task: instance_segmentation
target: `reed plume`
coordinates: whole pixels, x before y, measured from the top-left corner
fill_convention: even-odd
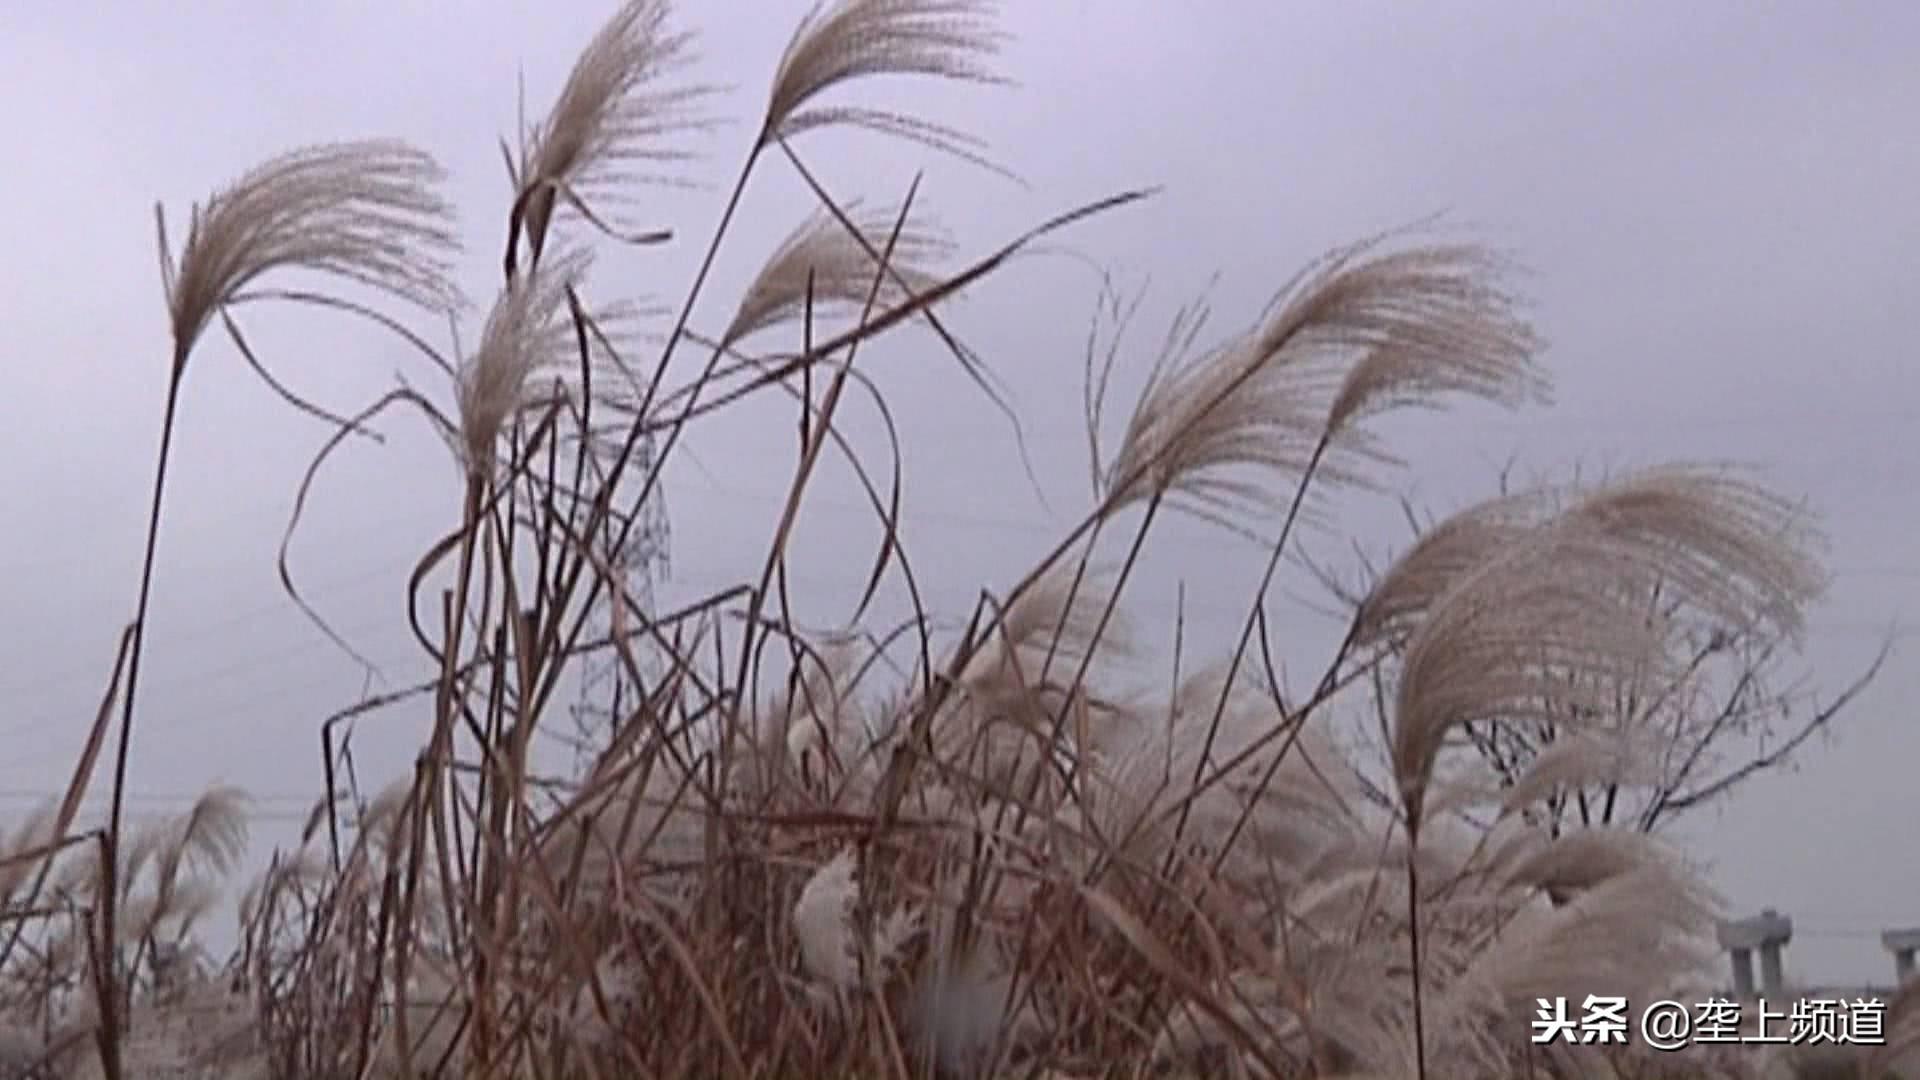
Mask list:
[[[992,23],[996,5],[984,0],[834,0],[816,5],[797,29],[775,73],[759,143],[791,138],[814,128],[849,125],[905,137],[967,157],[977,157],[978,141],[954,129],[885,108],[818,104],[815,100],[839,86],[873,76],[920,75],[985,84],[1002,81],[990,64],[1005,39]]]
[[[431,157],[397,140],[372,140],[307,146],[267,160],[193,207],[184,244],[177,260],[168,245],[163,212],[159,214],[161,272],[173,337],[173,377],[177,382],[200,335],[222,307],[249,299],[248,288],[273,271],[304,270],[351,281],[436,313],[452,312],[464,301],[448,277],[451,257],[459,246],[450,207],[435,190],[445,173]]]
[[[839,310],[858,310],[868,305],[881,264],[874,254],[891,245],[887,273],[875,301],[884,307],[903,303],[907,293],[926,291],[940,280],[930,265],[953,252],[954,243],[920,215],[911,215],[896,233],[899,207],[864,208],[856,203],[841,210],[861,235],[851,236],[839,216],[827,210],[817,210],[783,241],[742,294],[739,305],[720,341],[727,346],[808,314],[810,303],[815,317]]]
[[[1229,518],[1250,509],[1273,509],[1294,484],[1316,470],[1336,481],[1360,482],[1367,466],[1391,459],[1365,436],[1361,421],[1388,408],[1435,404],[1449,394],[1468,394],[1501,403],[1520,403],[1545,391],[1531,362],[1536,342],[1497,280],[1502,263],[1480,249],[1462,246],[1418,248],[1373,255],[1373,245],[1361,245],[1329,255],[1277,295],[1265,320],[1222,346],[1156,365],[1105,475],[1109,504],[1117,507],[1155,496],[1172,496],[1205,515]]]
[[[667,230],[632,231],[624,216],[610,216],[595,207],[631,200],[626,185],[647,178],[635,171],[645,163],[683,161],[686,154],[667,145],[668,138],[704,126],[696,105],[709,89],[698,85],[662,85],[692,60],[692,34],[669,29],[670,5],[664,0],[627,0],[603,26],[578,57],[547,118],[523,134],[518,157],[508,154],[507,165],[517,191],[510,216],[506,268],[509,279],[516,273],[518,241],[525,235],[531,265],[538,267],[557,205],[572,209],[599,230],[632,243],[659,243],[672,237]]]

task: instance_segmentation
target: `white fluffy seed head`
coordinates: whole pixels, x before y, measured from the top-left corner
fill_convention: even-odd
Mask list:
[[[811,976],[837,988],[853,988],[860,981],[855,931],[852,924],[853,906],[858,897],[856,855],[849,846],[817,869],[804,885],[792,911],[792,919],[805,968]]]

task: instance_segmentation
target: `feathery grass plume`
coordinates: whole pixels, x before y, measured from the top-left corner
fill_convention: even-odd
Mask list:
[[[923,930],[921,910],[905,903],[882,915],[877,912],[865,930],[856,909],[861,901],[860,858],[853,847],[847,845],[810,874],[789,913],[805,974],[836,993],[854,990],[863,984],[877,986],[895,972],[908,944]]]
[[[1553,842],[1537,830],[1511,824],[1476,843],[1429,834],[1416,855],[1422,865],[1421,952],[1424,970],[1425,1060],[1440,1075],[1526,1076],[1523,1019],[1532,996],[1572,992],[1543,986],[1594,987],[1631,995],[1670,990],[1697,970],[1715,899],[1667,848],[1649,837],[1618,830],[1592,830]],[[1358,1067],[1406,1076],[1419,1066],[1412,1052],[1413,989],[1404,978],[1408,954],[1407,879],[1384,871],[1408,853],[1390,844],[1374,866],[1359,865],[1321,876],[1290,897],[1273,958],[1292,995],[1264,991],[1256,1019],[1290,1056],[1315,1056],[1319,1074]]]
[[[1531,852],[1514,856],[1502,876],[1513,884],[1545,892],[1558,899],[1650,865],[1679,866],[1678,856],[1654,837],[1637,831],[1620,828],[1577,829],[1551,840],[1535,829],[1526,833],[1539,841]]]
[[[1083,576],[1072,561],[1058,561],[1007,605],[986,643],[976,651],[963,670],[960,681],[980,693],[1016,677],[1023,683],[1037,685],[1050,654],[1057,664],[1075,663],[1092,654],[1119,661],[1132,652],[1131,627],[1125,610],[1115,608],[1102,628],[1101,621],[1113,599],[1114,574],[1106,569],[1089,567]]]
[[[449,255],[458,245],[448,226],[451,210],[433,189],[443,174],[432,158],[401,143],[377,140],[307,147],[267,161],[195,207],[177,264],[169,247],[163,210],[156,208],[159,258],[174,344],[149,507],[143,558],[116,743],[99,912],[101,954],[117,958],[120,844],[131,737],[175,420],[188,358],[209,321],[218,312],[249,362],[280,396],[306,411],[327,415],[291,394],[261,366],[224,309],[247,298],[246,287],[273,270],[301,269],[358,282],[403,300],[451,314],[463,302],[448,278]],[[112,1080],[120,1080],[121,1012],[116,964],[95,969],[102,994],[99,1046],[103,1068]],[[306,300],[386,320],[364,308],[308,293]]]
[[[157,822],[141,832],[130,845],[118,883],[124,907],[117,913],[118,930],[151,962],[154,949],[165,937],[180,938],[220,899],[219,879],[229,874],[244,851],[247,837],[246,796],[237,788],[216,787],[204,792],[184,814]],[[142,872],[149,864],[153,870],[143,878]]]
[[[1658,859],[1649,859],[1609,877],[1558,906],[1535,904],[1515,914],[1452,981],[1448,997],[1498,1008],[1511,1017],[1529,1015],[1534,998],[1618,993],[1635,999],[1666,988],[1680,971],[1710,961],[1715,951],[1706,945],[1718,904],[1691,873]]]
[[[957,694],[949,699],[932,726],[936,757],[999,790],[1028,767],[1041,768],[1050,760],[1072,761],[1106,738],[1114,707],[1089,693],[1085,684],[1069,686],[1071,665],[1093,655],[1106,664],[1121,663],[1132,652],[1125,612],[1114,608],[1103,629],[1100,621],[1113,597],[1111,574],[1092,568],[1075,586],[1076,566],[1060,561],[1023,591],[1001,613],[990,636],[970,655],[956,682]],[[1055,738],[1058,719],[1068,721]]]
[[[853,908],[860,895],[856,879],[856,857],[852,848],[844,848],[809,876],[793,907],[791,916],[804,964],[809,974],[837,989],[851,989],[859,983],[859,960],[853,923]]]
[[[159,957],[155,951],[166,940],[183,938],[191,928],[219,899],[219,889],[216,883],[197,877],[175,878],[166,881],[166,893],[137,894],[121,910],[122,934],[127,940],[144,943],[147,961],[151,963]]]
[[[173,378],[179,380],[195,342],[219,308],[245,298],[244,290],[263,275],[280,268],[310,270],[355,281],[436,312],[454,311],[463,301],[448,277],[451,257],[459,245],[451,225],[452,209],[434,190],[445,174],[431,157],[396,140],[368,140],[305,147],[268,160],[193,208],[188,234],[176,265],[167,244],[164,216],[160,216],[160,258],[173,338]]]
[[[1613,704],[1611,687],[1670,661],[1661,648],[1664,639],[1649,624],[1644,606],[1617,586],[1618,552],[1600,550],[1583,560],[1535,541],[1469,574],[1443,594],[1405,645],[1392,714],[1390,752],[1402,805],[1416,828],[1446,736],[1469,722],[1545,719],[1565,721],[1569,710],[1600,716]]]
[[[1455,513],[1429,529],[1371,585],[1355,613],[1351,632],[1354,645],[1361,648],[1405,640],[1431,605],[1462,576],[1525,537],[1546,516],[1545,498],[1538,492],[1527,492],[1490,499]]]
[[[1275,492],[1305,472],[1325,429],[1326,403],[1338,385],[1338,373],[1288,352],[1262,352],[1258,338],[1248,337],[1155,368],[1105,472],[1103,497],[1115,508],[1163,495],[1205,515],[1218,516],[1240,509],[1272,509],[1283,497]],[[1357,480],[1359,475],[1342,472],[1336,479]]]
[[[135,833],[123,847],[117,879],[119,899],[126,901],[140,885],[149,888],[153,907],[165,911],[177,886],[201,876],[223,876],[231,871],[244,851],[248,832],[246,818],[247,796],[237,788],[215,786],[202,794],[188,810],[177,816],[153,821]],[[93,860],[72,860],[56,880],[66,892],[97,899],[102,882]]]
[[[1824,579],[1812,555],[1822,538],[1795,504],[1732,472],[1696,464],[1676,463],[1638,471],[1596,488],[1544,488],[1500,496],[1459,512],[1429,531],[1379,579],[1366,598],[1356,622],[1356,642],[1371,643],[1404,635],[1427,607],[1466,572],[1513,547],[1536,530],[1551,527],[1561,531],[1555,542],[1571,550],[1584,534],[1597,543],[1613,538],[1632,542],[1634,554],[1618,548],[1622,560],[1615,569],[1624,589],[1638,584],[1688,604],[1717,619],[1745,628],[1763,622],[1789,636],[1800,630],[1806,605],[1819,594]]]
[[[1269,507],[1307,470],[1316,466],[1336,483],[1363,480],[1365,465],[1395,461],[1377,447],[1356,422],[1391,406],[1430,403],[1444,393],[1469,393],[1502,403],[1519,402],[1542,384],[1530,366],[1533,338],[1491,276],[1498,263],[1472,247],[1428,247],[1371,255],[1372,243],[1332,252],[1279,293],[1262,324],[1221,347],[1156,365],[1106,473],[1107,496],[1116,507],[1155,495],[1172,495],[1206,515]]]
[[[219,902],[223,877],[233,870],[246,842],[245,796],[236,789],[215,787],[202,794],[185,813],[148,824],[120,848],[118,873],[108,876],[90,846],[54,863],[51,897],[60,898],[54,906],[77,905],[98,912],[104,908],[103,891],[111,886],[115,901],[114,929],[117,938],[132,946],[131,956],[122,956],[125,995],[170,987],[181,975],[179,947],[191,941],[192,930]],[[68,1002],[95,1011],[101,987],[87,977],[90,953],[99,947],[77,921],[73,929],[53,930],[35,940],[33,965],[72,990]],[[11,964],[0,976],[0,999],[4,999],[5,982],[17,972]],[[97,1020],[87,1020],[87,1031],[97,1029]]]
[[[1270,957],[1252,957],[1249,968],[1233,972],[1217,1002],[1268,1056],[1295,1067],[1282,1075],[1413,1075],[1413,992],[1405,977],[1408,943],[1405,882],[1386,869],[1397,855],[1372,840],[1364,857],[1343,868],[1331,862],[1289,894],[1276,916]],[[1428,1037],[1428,1059],[1448,1064],[1440,1075],[1506,1076],[1499,1038],[1479,1025],[1459,1024]],[[1188,1003],[1168,1018],[1155,1043],[1161,1056],[1190,1057],[1203,1050],[1230,1053],[1248,1043],[1232,1036],[1219,1019]],[[1446,910],[1429,910],[1429,930],[1421,951],[1431,967],[1458,971],[1475,947],[1462,918]],[[1456,868],[1430,852],[1423,857],[1439,877]]]
[[[922,909],[912,904],[901,904],[876,921],[871,937],[870,972],[875,977],[881,977],[891,972],[902,960],[911,941],[925,930],[925,921]]]
[[[847,637],[826,642],[814,652],[803,654],[791,681],[792,688],[775,696],[768,711],[784,727],[788,766],[797,771],[802,785],[812,790],[837,784],[869,747],[865,710],[853,686],[859,664],[865,657],[866,650],[858,638]]]
[[[162,882],[173,880],[182,872],[224,874],[229,871],[244,850],[247,833],[246,809],[248,801],[244,792],[235,787],[214,787],[203,793],[185,813],[161,826],[157,832],[156,873]]]
[[[1648,589],[1657,585],[1689,603],[1741,625],[1765,619],[1791,631],[1819,581],[1796,543],[1792,518],[1764,490],[1712,475],[1682,473],[1635,477],[1587,496],[1438,591],[1422,620],[1406,638],[1388,738],[1410,857],[1406,861],[1417,1070],[1424,1075],[1429,1047],[1424,1032],[1421,970],[1435,971],[1420,941],[1432,937],[1415,897],[1418,861],[1412,855],[1429,814],[1428,795],[1447,734],[1471,722],[1553,721],[1605,716],[1616,706],[1617,686],[1677,676],[1681,662],[1671,654],[1666,612],[1647,610]],[[1522,959],[1498,976],[1522,988],[1499,987],[1515,1000],[1581,989],[1633,994],[1670,974],[1685,945],[1670,938],[1686,929],[1699,933],[1710,903],[1683,873],[1660,876],[1656,863],[1605,877],[1606,866],[1588,866],[1587,880],[1605,878],[1557,907],[1529,930],[1510,924],[1500,940],[1523,941]],[[1639,967],[1575,968],[1577,948],[1595,948],[1608,937],[1638,931],[1642,937],[1615,936],[1605,948],[1617,950],[1628,940]],[[1560,900],[1574,881],[1546,881],[1550,894]],[[1498,964],[1499,951],[1483,952],[1475,964]],[[1466,1006],[1443,998],[1441,1013]],[[1655,911],[1638,906],[1652,895]]]
[[[755,334],[805,315],[810,295],[815,315],[837,309],[861,310],[872,294],[879,265],[873,253],[886,251],[893,236],[888,268],[877,301],[883,309],[905,301],[902,284],[918,296],[941,280],[927,267],[955,250],[951,240],[921,215],[912,213],[894,236],[900,216],[898,207],[867,208],[855,203],[842,208],[866,239],[864,246],[830,210],[818,209],[781,243],[744,293],[720,344],[730,347]]]
[[[1180,865],[1204,868],[1210,856],[1226,853],[1218,875],[1251,896],[1268,895],[1300,881],[1306,868],[1351,844],[1361,823],[1352,810],[1356,797],[1350,766],[1319,726],[1303,727],[1266,785],[1259,782],[1278,747],[1254,755],[1195,796],[1193,781],[1221,693],[1224,673],[1216,668],[1191,675],[1178,690],[1171,715],[1150,705],[1133,710],[1103,747],[1084,809],[1096,842],[1122,852],[1123,862],[1141,866]],[[1265,694],[1238,683],[1231,690],[1214,739],[1211,761],[1231,761],[1285,719],[1285,712]],[[1172,851],[1178,807],[1192,800],[1181,851]],[[1245,813],[1246,822],[1230,849],[1226,842]]]
[[[244,927],[250,926],[285,893],[307,889],[326,884],[332,877],[332,866],[322,853],[303,846],[288,856],[276,856],[275,861],[243,889],[239,903],[239,923]]]
[[[411,812],[411,777],[401,777],[392,781],[375,794],[355,815],[356,847],[384,854],[389,851],[393,837],[399,834]]]
[[[1591,788],[1643,789],[1659,784],[1671,750],[1671,736],[1633,723],[1640,718],[1621,715],[1624,703],[1601,717],[1579,716],[1579,722],[1552,733],[1530,759],[1517,756],[1498,766],[1484,753],[1461,754],[1439,764],[1428,787],[1427,814],[1432,817],[1492,808],[1496,815],[1485,825],[1495,828],[1539,808],[1556,797]],[[1469,735],[1475,742],[1486,734]]]
[[[227,875],[244,850],[247,832],[243,796],[235,789],[214,789],[204,794],[187,813],[160,826],[154,834],[151,890],[132,897],[119,917],[125,938],[138,944],[150,961],[165,926],[181,937],[219,898],[219,886],[208,877]],[[124,890],[132,885],[137,874],[129,872],[121,883]]]
[[[564,251],[536,271],[510,280],[499,292],[485,324],[479,345],[470,356],[462,358],[456,372],[455,391],[460,440],[457,452],[469,475],[490,476],[498,439],[518,414],[551,401],[554,385],[534,382],[542,372],[563,378],[578,369],[577,342],[570,316],[567,292],[583,279],[591,259],[586,248]]]
[[[1347,280],[1354,293],[1338,304],[1352,303],[1345,329],[1366,352],[1349,371],[1330,409],[1328,427],[1338,431],[1389,409],[1432,406],[1443,396],[1459,394],[1511,407],[1548,400],[1548,379],[1532,362],[1541,344],[1522,317],[1513,298],[1497,285],[1509,268],[1492,252],[1473,246],[1454,245],[1406,250],[1372,258],[1355,271],[1381,279],[1372,285]]]
[[[1469,721],[1536,717],[1565,721],[1569,710],[1611,716],[1614,686],[1644,680],[1658,683],[1674,674],[1663,614],[1646,610],[1647,590],[1657,584],[1671,596],[1739,626],[1765,620],[1790,633],[1799,628],[1804,607],[1821,583],[1789,506],[1752,483],[1695,468],[1666,468],[1629,477],[1588,494],[1442,591],[1406,644],[1395,710],[1393,758],[1403,797],[1416,808],[1446,733]]]
[[[1507,789],[1499,793],[1498,801],[1503,814],[1509,814],[1550,797],[1555,793],[1593,785],[1641,786],[1656,783],[1660,777],[1660,754],[1668,747],[1651,733],[1630,728],[1615,727],[1601,730],[1576,730],[1558,734],[1539,752]]]
[[[1026,799],[1030,788],[1039,805],[1049,805],[1060,795],[1061,768],[1075,758],[1076,731],[1091,728],[1085,693],[1052,686],[1020,687],[991,683],[979,691],[968,690],[944,702],[930,728],[932,756],[967,795],[942,787],[939,792],[953,801],[933,803],[970,820],[976,797]],[[1055,739],[1054,718],[1065,711],[1071,720]],[[936,818],[953,824],[956,820],[943,813]]]
[[[1003,82],[988,64],[1004,42],[1004,35],[993,27],[997,6],[989,0],[837,0],[816,5],[801,23],[783,55],[773,83],[759,144],[790,138],[813,128],[847,124],[905,137],[978,162],[977,140],[953,129],[890,110],[841,105],[812,105],[815,98],[841,84],[874,75],[922,75],[982,83]]]
[[[703,121],[690,107],[709,90],[700,86],[662,87],[659,82],[691,61],[692,33],[669,31],[667,0],[629,0],[610,18],[579,56],[547,119],[530,133],[524,131],[518,162],[509,155],[508,168],[517,191],[511,219],[506,269],[509,278],[516,272],[516,244],[524,230],[532,265],[538,266],[557,203],[571,208],[601,231],[618,236],[623,223],[605,216],[592,207],[621,199],[621,186],[638,178],[633,171],[639,163],[681,160],[687,155],[660,145],[660,140],[703,126]],[[624,235],[629,242],[652,243],[670,239],[670,231]]]
[[[1677,463],[1635,472],[1578,499],[1556,518],[1555,527],[1632,556],[1632,563],[1615,568],[1621,578],[1638,579],[1647,590],[1658,584],[1662,591],[1738,629],[1765,626],[1793,640],[1803,631],[1805,609],[1822,592],[1825,577],[1812,553],[1823,540],[1802,507],[1731,471],[1695,464]],[[1570,536],[1566,544],[1587,544]]]

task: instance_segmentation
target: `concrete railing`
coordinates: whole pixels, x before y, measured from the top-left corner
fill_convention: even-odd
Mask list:
[[[1793,927],[1791,918],[1767,907],[1758,915],[1744,919],[1720,922],[1718,929],[1718,942],[1729,954],[1735,996],[1744,998],[1759,995],[1773,997],[1781,995],[1784,985],[1784,950],[1792,939]],[[1895,985],[1899,986],[1916,977],[1916,955],[1920,953],[1920,927],[1887,929],[1881,936],[1882,943],[1894,957]],[[1760,962],[1759,980],[1756,986],[1753,958],[1757,951]]]
[[[1778,996],[1784,984],[1783,951],[1792,938],[1792,920],[1767,907],[1760,915],[1741,920],[1721,922],[1718,929],[1719,944],[1730,953],[1735,996],[1742,998],[1755,996],[1756,990],[1752,960],[1753,952],[1759,951],[1761,959],[1761,980],[1758,989],[1763,995]]]
[[[1894,955],[1896,986],[1902,986],[1916,975],[1915,953],[1920,950],[1920,927],[1900,929],[1889,929],[1882,934],[1882,943]]]

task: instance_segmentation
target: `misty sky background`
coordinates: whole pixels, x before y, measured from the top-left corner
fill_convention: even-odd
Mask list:
[[[933,609],[959,618],[983,588],[1005,590],[1090,504],[1079,378],[1101,265],[1147,298],[1128,337],[1105,435],[1114,440],[1169,317],[1204,290],[1218,335],[1244,325],[1305,261],[1334,246],[1440,213],[1443,236],[1489,241],[1519,256],[1557,403],[1512,414],[1477,408],[1398,420],[1387,430],[1407,464],[1389,488],[1438,513],[1491,493],[1504,462],[1521,478],[1605,471],[1677,458],[1744,461],[1824,515],[1834,581],[1795,669],[1822,701],[1868,664],[1890,627],[1902,638],[1882,676],[1790,772],[1768,774],[1690,818],[1682,832],[1737,914],[1772,905],[1796,918],[1790,973],[1803,982],[1889,981],[1881,928],[1920,924],[1919,791],[1920,644],[1904,630],[1920,605],[1920,384],[1909,325],[1920,291],[1918,7],[1907,5],[1164,4],[1145,0],[1011,4],[1004,68],[1017,89],[867,82],[844,98],[947,121],[983,137],[1025,187],[910,145],[836,132],[805,137],[798,148],[836,194],[891,203],[923,169],[920,200],[975,258],[1049,215],[1123,189],[1164,184],[1158,197],[1082,224],[968,293],[944,316],[1012,388],[1044,502],[1025,475],[1007,423],[918,328],[861,351],[905,436],[905,540]],[[514,131],[517,75],[524,73],[529,119],[540,116],[611,4],[249,4],[12,4],[0,11],[0,141],[10,148],[0,207],[0,319],[11,355],[0,396],[0,824],[64,787],[133,606],[168,350],[152,209],[161,200],[177,245],[190,204],[267,156],[309,142],[389,134],[413,140],[447,165],[468,245],[461,282],[483,304],[496,289],[510,193],[496,141]],[[330,430],[275,398],[216,327],[193,357],[179,421],[134,744],[132,812],[177,811],[210,782],[241,784],[257,797],[252,864],[291,839],[320,788],[319,721],[361,694],[366,674],[311,626],[280,589],[274,559],[300,477]],[[308,596],[395,687],[425,669],[405,623],[405,577],[424,550],[457,522],[458,475],[444,447],[418,420],[395,414],[321,473],[291,560]],[[696,78],[732,87],[709,105],[733,124],[683,142],[702,157],[678,171],[706,189],[640,189],[635,213],[679,232],[669,248],[601,251],[587,294],[678,304],[750,139],[778,56],[806,4],[684,4],[677,22],[701,32]],[[696,426],[666,479],[673,557],[663,605],[756,578],[796,457],[793,408],[770,396]],[[1143,643],[1164,648],[1184,582],[1190,657],[1229,649],[1265,552],[1220,530],[1182,521],[1157,531],[1126,603]],[[350,412],[406,379],[447,398],[433,371],[390,337],[333,315],[256,306],[236,315],[271,369],[309,399]],[[834,465],[808,504],[792,566],[799,621],[828,627],[847,617],[879,535],[844,467]],[[777,158],[761,167],[693,323],[717,331],[754,270],[812,204]],[[1315,678],[1339,637],[1310,581],[1291,573],[1271,604],[1290,681]],[[1309,552],[1351,566],[1350,541],[1383,556],[1407,540],[1391,496],[1341,500],[1336,527],[1308,537]],[[425,706],[370,717],[354,734],[363,779],[376,788],[407,770],[430,721]],[[850,428],[878,466],[884,448],[870,402],[853,400]]]

